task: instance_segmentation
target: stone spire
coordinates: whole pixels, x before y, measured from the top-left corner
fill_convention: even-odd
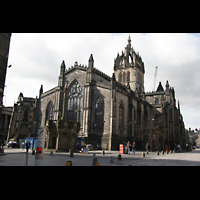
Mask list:
[[[128,46],[131,47],[131,38],[129,33],[128,44]]]
[[[94,65],[94,62],[93,55],[91,54],[89,59],[88,66],[89,69],[93,69]]]

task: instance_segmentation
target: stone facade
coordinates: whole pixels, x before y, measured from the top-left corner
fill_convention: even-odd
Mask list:
[[[38,125],[39,122],[38,121],[39,118],[38,113],[39,109],[38,104],[38,98],[28,98],[23,96],[23,93],[20,93],[18,98],[17,103],[14,104],[13,111],[10,123],[8,138],[10,141],[10,139],[14,140],[23,139],[26,137],[37,137]]]
[[[77,136],[81,138],[87,144],[91,144],[95,147],[97,144],[105,149],[114,150],[119,149],[119,143],[136,142],[136,149],[144,149],[145,143],[150,142],[152,150],[163,149],[167,144],[171,150],[175,145],[179,143],[184,146],[185,142],[184,127],[183,117],[180,112],[180,106],[176,107],[175,93],[174,88],[170,87],[167,80],[165,91],[160,82],[157,90],[153,92],[145,93],[144,80],[145,67],[141,57],[131,46],[131,40],[129,35],[128,44],[122,52],[121,56],[118,54],[114,62],[114,72],[112,77],[105,74],[94,67],[94,59],[92,53],[89,58],[88,67],[77,63],[76,61],[73,67],[66,69],[64,60],[61,64],[60,69],[60,74],[58,78],[58,86],[48,91],[44,92],[41,86],[39,100],[40,104],[38,113],[42,113],[39,119],[39,126],[46,127],[46,136],[48,139],[48,144],[49,148],[63,149],[65,139],[61,140],[57,128],[48,129],[48,121],[50,120],[56,123],[60,120],[80,122],[80,130]]]
[[[0,124],[3,124],[5,120],[5,116],[7,122],[7,116],[9,116],[10,115],[6,115],[4,116],[3,112],[2,114],[2,110],[3,108],[5,112],[5,107],[3,105],[3,97],[5,84],[7,68],[8,59],[10,43],[11,33],[0,33]],[[4,136],[5,136],[5,133],[3,133],[1,134],[3,138],[1,139],[6,140]],[[3,128],[4,130],[4,127]]]
[[[4,143],[5,145],[4,141],[8,139],[7,138],[9,127],[11,116],[13,111],[13,107],[4,107],[3,105],[1,114],[0,119],[1,117],[0,124],[0,143]]]

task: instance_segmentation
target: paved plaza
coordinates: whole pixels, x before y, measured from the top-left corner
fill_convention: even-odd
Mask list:
[[[156,155],[156,152],[151,152],[147,155],[145,152],[145,157],[141,157],[143,151],[136,151],[135,156],[131,151],[131,155],[125,154],[121,154],[122,160],[118,160],[119,151],[105,151],[105,155],[102,155],[102,151],[90,151],[89,154],[74,153],[74,157],[70,157],[70,154],[65,152],[53,153],[53,156],[50,155],[50,152],[44,152],[43,166],[66,166],[66,161],[72,161],[72,166],[92,166],[94,153],[100,166],[200,166],[200,150],[197,149],[190,152],[179,153],[159,155]],[[24,166],[26,163],[26,158],[25,149],[11,149],[5,148],[5,156],[0,156],[3,159],[0,159],[0,165],[20,165]],[[28,156],[28,161],[27,166],[35,166],[35,155],[32,155],[32,151],[29,151]],[[112,163],[110,163],[110,159],[111,155],[115,161]],[[11,162],[14,160],[16,162]]]

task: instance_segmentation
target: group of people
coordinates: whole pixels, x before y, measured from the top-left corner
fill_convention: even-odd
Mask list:
[[[135,149],[136,151],[135,142],[133,142],[132,146],[130,143],[130,142],[129,140],[126,146],[128,151],[129,156],[130,154],[131,145],[132,147],[132,151],[135,156]]]
[[[130,156],[130,152],[131,146],[130,141],[129,140],[126,146],[128,151],[128,153]],[[134,156],[135,155],[136,147],[135,142],[133,142],[132,146],[132,150]],[[145,146],[145,148],[148,155],[149,146],[148,142]]]
[[[128,153],[130,156],[130,151],[131,145],[129,140],[126,146],[128,151]],[[148,142],[145,146],[146,153],[148,154],[149,152],[149,148],[150,146]],[[176,149],[179,153],[181,151],[181,147],[179,143],[175,148],[175,151]],[[132,149],[134,155],[135,155],[136,145],[135,147],[135,142],[133,142]],[[167,145],[165,147],[165,151],[169,152],[169,149]]]

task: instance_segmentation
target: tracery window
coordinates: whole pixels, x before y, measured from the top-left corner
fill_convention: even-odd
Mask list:
[[[71,87],[69,90],[67,104],[67,120],[72,120],[78,122],[82,122],[82,114],[83,98],[83,94],[82,89],[80,85],[76,80],[75,82]]]
[[[47,106],[46,111],[46,121],[49,120],[53,120],[54,118],[54,106],[52,102],[53,101],[50,101]]]
[[[96,101],[95,106],[95,126],[97,132],[98,130],[98,133],[102,133],[104,128],[104,101],[102,97],[100,95],[99,97]]]

